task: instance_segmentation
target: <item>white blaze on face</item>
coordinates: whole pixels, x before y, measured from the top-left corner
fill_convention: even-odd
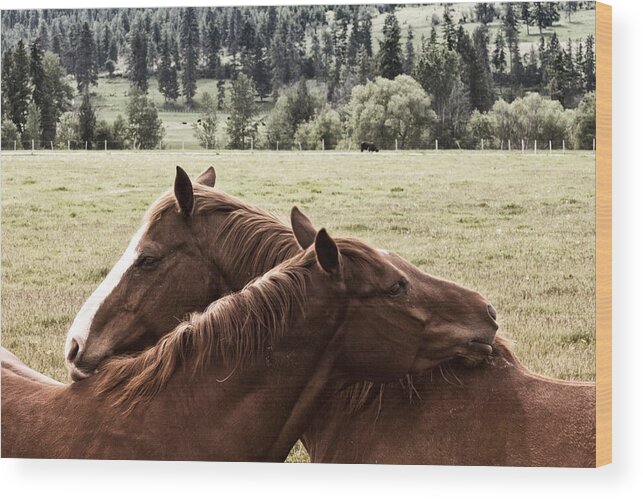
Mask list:
[[[148,225],[144,224],[133,237],[125,252],[120,259],[111,270],[104,280],[84,304],[75,318],[67,335],[65,349],[65,358],[67,360],[72,338],[76,341],[82,351],[93,321],[97,311],[105,300],[117,286],[125,273],[136,261],[139,255],[137,247],[143,235],[146,231]]]

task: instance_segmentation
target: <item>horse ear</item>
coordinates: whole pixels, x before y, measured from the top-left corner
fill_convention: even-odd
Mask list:
[[[316,231],[308,217],[301,212],[295,205],[291,211],[291,225],[296,239],[299,245],[302,249],[306,249],[314,243],[316,235]]]
[[[216,180],[216,174],[215,170],[213,166],[209,166],[204,172],[200,174],[198,178],[196,179],[196,183],[210,187],[214,187]]]
[[[180,166],[176,166],[176,175],[174,185],[174,195],[180,211],[183,215],[187,217],[191,215],[194,203],[194,196],[192,184],[188,175]]]
[[[324,271],[330,274],[338,274],[340,267],[340,254],[337,246],[335,242],[328,234],[325,229],[322,228],[316,235],[315,240],[315,250],[318,263]]]

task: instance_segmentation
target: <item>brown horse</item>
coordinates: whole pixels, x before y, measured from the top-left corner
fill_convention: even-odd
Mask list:
[[[389,386],[364,384],[341,391],[330,398],[303,435],[302,440],[313,462],[514,466],[590,467],[596,464],[596,401],[595,384],[591,382],[569,382],[540,376],[527,370],[513,354],[502,337],[494,342],[492,356],[482,365],[463,356],[453,361],[441,364],[428,375],[417,377],[407,383],[395,383]],[[388,253],[387,260],[411,276],[420,271],[398,255]],[[448,295],[433,294],[432,299],[439,304],[449,303]],[[308,242],[313,230],[311,226],[306,229],[309,235],[298,235]]]
[[[493,356],[474,370],[453,362],[432,374],[414,378],[411,401],[408,390],[398,385],[388,385],[381,391],[373,390],[357,409],[351,409],[352,393],[339,394],[328,401],[304,434],[303,440],[313,462],[511,466],[594,467],[596,462],[595,429],[595,387],[593,383],[566,382],[535,375],[523,367],[501,339],[495,341]]]
[[[208,304],[229,292],[238,290],[255,278],[312,244],[316,232],[309,220],[295,208],[292,213],[292,230],[267,213],[214,189],[215,173],[211,167],[202,174],[194,186],[185,172],[178,166],[173,191],[163,195],[150,207],[144,221],[125,253],[78,313],[67,336],[66,351],[67,365],[74,380],[82,379],[92,374],[103,360],[111,356],[139,350],[155,343],[177,323],[177,318],[195,310],[203,310]],[[482,324],[495,321],[489,316],[496,313],[479,294],[452,283],[431,277],[407,263],[406,267],[427,294],[428,301],[423,306],[431,308],[435,324],[435,339],[446,329],[466,336]],[[447,346],[443,360],[451,358],[452,353]],[[380,251],[383,258],[389,258],[388,252]],[[488,351],[488,344],[478,348]]]
[[[239,290],[253,279],[298,253],[300,249],[292,236],[292,231],[267,213],[213,188],[216,176],[212,166],[201,174],[194,185],[183,170],[178,166],[173,191],[163,195],[151,206],[144,218],[143,226],[136,233],[124,254],[79,311],[68,333],[65,349],[66,364],[73,380],[79,380],[91,375],[103,360],[117,354],[139,350],[154,344],[187,314],[204,308],[213,301],[228,293]],[[181,203],[181,212],[173,208]]]
[[[228,222],[227,226],[235,228],[238,254],[219,252],[218,268],[224,268],[230,274],[248,275],[260,268],[267,268],[280,257],[275,254],[286,254],[296,246],[291,232],[272,217],[238,201],[225,198],[221,192],[216,194],[224,205],[236,206],[234,211],[227,212],[231,221],[241,223],[237,225]],[[345,433],[346,440],[333,439],[333,433],[337,431],[335,424],[348,421],[350,410],[344,398],[337,396],[316,420],[304,439],[311,452],[313,460],[319,461],[336,459],[349,461],[357,459],[350,432]],[[587,452],[576,453],[575,457],[562,454],[554,447],[550,446],[537,451],[538,446],[533,444],[537,436],[538,428],[545,428],[539,414],[548,409],[545,403],[539,411],[521,411],[514,405],[519,401],[514,397],[504,400],[505,414],[512,415],[514,427],[521,428],[528,426],[533,429],[534,439],[531,446],[516,447],[514,454],[521,456],[514,461],[528,464],[547,463],[554,465],[569,466],[579,462],[586,462]],[[593,422],[592,411],[595,396],[592,384],[579,384],[542,381],[542,385],[550,390],[549,401],[563,397],[586,400],[586,409],[582,417],[566,418],[569,423],[567,433],[575,432],[586,436],[577,442],[584,442],[592,448],[594,444]],[[409,440],[428,441],[437,438],[442,434],[440,425],[434,426],[419,424],[413,428],[416,417],[406,417],[406,412],[417,415],[420,404],[427,417],[441,418],[444,411],[434,410],[439,404],[426,404],[416,401],[415,405],[402,408],[391,418],[401,425],[407,423]],[[438,293],[441,289],[464,290],[454,285],[424,275],[424,279],[433,282],[434,295],[431,300],[436,304],[436,312],[444,314],[444,322],[457,324],[461,309],[445,306],[444,300]],[[446,405],[445,411],[451,411],[449,404],[467,404],[470,391],[484,397],[486,393],[483,389],[477,391],[474,371],[460,376],[471,381],[469,391],[448,385],[443,388],[452,389],[442,405]],[[422,447],[404,455],[396,454],[401,462],[446,462],[440,447]],[[315,232],[309,221],[295,208],[292,215],[292,223],[295,234],[304,247],[311,243]],[[93,328],[92,334],[101,334],[111,343],[113,351],[120,352],[128,349],[127,330],[115,328],[110,331]],[[126,323],[127,314],[111,309],[103,304],[104,314],[112,317],[111,327]],[[506,446],[502,438],[495,438],[485,442],[488,455],[496,455]],[[249,270],[243,265],[250,261],[249,254],[256,254],[256,248],[265,248],[267,241],[276,253],[265,253],[263,264],[260,257],[253,259]],[[518,377],[508,377],[505,384],[496,381],[496,393],[514,393],[512,384]],[[390,254],[395,264],[411,273],[422,273],[397,256]],[[465,304],[472,296],[462,291],[450,305]],[[454,443],[465,443],[467,433],[462,431],[453,433]],[[366,406],[363,416],[365,421],[372,421],[378,415]],[[565,408],[570,406],[558,401],[559,417],[564,419]],[[539,378],[520,369],[534,386]],[[363,452],[360,459],[371,462],[378,461],[378,457],[369,458],[368,452]],[[189,292],[193,291],[179,279],[176,286]],[[386,411],[377,419],[384,428],[386,416]],[[213,245],[221,245],[221,240],[214,236],[210,239]],[[151,334],[143,343],[153,343],[157,339]],[[433,400],[429,394],[423,393],[422,400]],[[386,400],[393,395],[389,387],[386,391]],[[248,246],[254,253],[244,252],[244,245]],[[350,425],[357,435],[360,427]],[[422,390],[425,384],[419,382],[417,390]],[[116,295],[126,296],[116,287]],[[210,170],[209,177],[214,181],[214,172]],[[381,441],[388,441],[386,436],[380,435]],[[492,371],[503,375],[509,371]],[[198,306],[200,298],[196,298],[194,307]],[[471,453],[467,459],[471,459],[478,454]],[[462,426],[467,425],[467,421],[462,419]],[[548,436],[553,437],[556,433],[550,432]],[[540,454],[539,461],[533,457]],[[173,309],[168,312],[178,315]],[[379,393],[375,388],[371,393]],[[387,402],[385,408],[393,404]],[[399,394],[405,401],[404,394]]]
[[[472,369],[456,361],[447,364],[427,375],[415,377],[411,388],[393,384],[370,391],[355,409],[355,395],[349,391],[330,398],[301,437],[313,463],[425,464],[487,466],[592,467],[596,465],[596,396],[594,383],[570,382],[539,376],[523,367],[500,338],[493,345],[493,355],[479,367]]]
[[[236,293],[211,304],[203,314],[194,314],[156,345],[136,357],[118,358],[107,363],[98,375],[68,386],[35,380],[11,358],[2,367],[2,449],[4,457],[45,457],[129,459],[283,460],[335,386],[363,380],[385,381],[420,372],[458,355],[479,363],[489,354],[497,326],[489,314],[488,303],[471,291],[462,323],[436,327],[431,302],[431,286],[391,264],[383,253],[355,240],[333,240],[322,230],[316,234],[313,245]],[[185,203],[185,190],[175,188],[173,203],[162,204],[151,220],[176,217],[188,226],[199,206]]]

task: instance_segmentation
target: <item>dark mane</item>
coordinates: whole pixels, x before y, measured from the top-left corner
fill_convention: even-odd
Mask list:
[[[216,359],[231,368],[231,374],[239,367],[254,361],[274,339],[282,335],[296,314],[304,311],[308,279],[315,254],[308,252],[292,259],[246,286],[243,290],[220,299],[212,304],[202,313],[193,313],[189,319],[178,326],[157,344],[148,350],[136,356],[114,358],[105,364],[98,382],[98,392],[111,393],[118,387],[122,387],[116,394],[116,404],[129,403],[131,408],[140,401],[151,398],[165,386],[180,366],[189,364],[194,373],[204,368]]]
[[[194,183],[194,214],[203,214],[216,212],[229,214],[220,230],[220,238],[218,242],[220,249],[232,259],[230,266],[236,269],[241,269],[251,278],[258,276],[298,253],[300,249],[295,240],[292,230],[271,214],[218,190]],[[145,218],[150,222],[158,221],[166,212],[178,209],[172,191],[168,191],[157,200],[149,209]]]

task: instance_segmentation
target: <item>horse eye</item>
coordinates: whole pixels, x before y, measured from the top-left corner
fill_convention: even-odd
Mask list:
[[[137,266],[144,269],[154,269],[158,265],[159,259],[155,257],[151,256],[145,256],[140,258],[137,262]]]
[[[408,283],[408,282],[405,278],[401,278],[398,282],[393,285],[387,292],[390,296],[397,296],[401,295],[404,290],[405,290]]]

